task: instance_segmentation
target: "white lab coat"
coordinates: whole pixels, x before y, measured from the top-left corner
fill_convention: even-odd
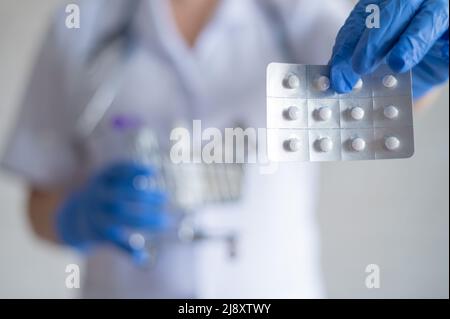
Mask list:
[[[79,173],[92,167],[100,152],[92,142],[110,135],[109,118],[119,113],[133,114],[145,118],[161,137],[167,138],[175,119],[192,120],[201,118],[203,127],[228,127],[237,121],[251,127],[265,127],[265,73],[267,64],[274,61],[313,64],[327,64],[335,36],[349,11],[345,0],[272,1],[272,8],[277,8],[277,15],[268,14],[267,7],[257,0],[223,0],[212,20],[201,34],[194,48],[189,49],[178,33],[165,0],[143,0],[133,19],[133,28],[137,43],[124,73],[126,78],[114,103],[89,140],[80,146],[72,130],[87,98],[102,78],[87,80],[86,56],[101,36],[114,28],[123,15],[119,0],[80,1],[82,18],[80,30],[64,28],[65,12],[57,15],[35,67],[18,122],[2,162],[4,166],[19,173],[35,186],[50,188],[56,185],[69,185]],[[228,259],[223,242],[207,242],[191,246],[171,246],[161,250],[157,265],[149,270],[136,269],[126,257],[113,249],[102,249],[87,257],[83,287],[86,297],[141,297],[148,298],[181,297],[215,298],[222,297],[245,298],[314,298],[323,296],[318,235],[314,212],[316,207],[318,170],[316,164],[290,164],[281,166],[274,175],[260,175],[257,165],[248,165],[243,199],[240,203],[207,206],[198,213],[198,223],[205,226],[230,225],[239,230],[238,257],[234,260]],[[281,27],[274,27],[273,22],[281,17],[285,24]],[[285,35],[285,42],[276,36],[281,32]]]

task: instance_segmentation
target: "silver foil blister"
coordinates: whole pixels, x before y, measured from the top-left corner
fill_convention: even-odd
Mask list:
[[[345,161],[408,158],[414,154],[414,145],[412,87],[411,72],[396,75],[385,65],[380,66],[375,72],[362,77],[351,93],[339,94],[333,90],[330,84],[330,67],[322,65],[306,65],[270,63],[267,70],[267,132],[268,156],[271,161],[282,162],[309,161],[315,162],[326,161]]]

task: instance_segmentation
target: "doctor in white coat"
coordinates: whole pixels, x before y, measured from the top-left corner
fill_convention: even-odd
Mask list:
[[[131,119],[142,120],[157,133],[160,144],[169,143],[169,134],[175,122],[200,119],[203,127],[231,128],[237,123],[256,128],[265,127],[265,71],[269,62],[324,64],[328,62],[336,35],[350,11],[346,1],[326,0],[305,1],[211,0],[145,0],[137,1],[113,0],[78,1],[81,11],[81,29],[68,29],[65,25],[66,14],[63,9],[54,19],[36,63],[17,124],[2,162],[3,166],[23,176],[30,185],[30,219],[36,234],[49,241],[75,247],[82,251],[86,258],[83,287],[85,297],[118,298],[315,298],[324,296],[321,274],[319,242],[315,213],[318,197],[317,190],[318,172],[316,166],[305,164],[281,165],[275,174],[263,175],[256,165],[246,165],[241,200],[231,203],[210,203],[198,208],[197,223],[206,228],[232,226],[239,234],[236,258],[229,258],[225,242],[207,240],[191,244],[173,244],[160,247],[156,261],[151,267],[137,267],[126,245],[116,231],[121,225],[157,227],[161,222],[163,194],[152,194],[149,204],[154,216],[143,220],[135,220],[119,209],[111,209],[114,221],[106,219],[104,210],[117,206],[121,195],[113,196],[102,206],[95,198],[101,183],[117,183],[119,191],[137,173],[122,165],[106,169],[105,151],[123,149],[116,127]],[[78,122],[99,86],[114,78],[114,69],[121,73],[112,103],[84,139],[75,133]],[[139,174],[153,174],[150,169]],[[116,38],[130,38],[120,42]],[[106,227],[112,222],[116,227]]]

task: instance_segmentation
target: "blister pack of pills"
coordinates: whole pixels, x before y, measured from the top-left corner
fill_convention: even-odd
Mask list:
[[[411,72],[395,75],[385,64],[368,76],[363,76],[350,93],[339,94],[331,88],[329,76],[330,66],[271,63],[267,70],[267,130],[268,156],[271,161],[280,162],[310,161],[314,162],[327,161],[341,161],[409,158],[414,154],[414,141],[412,105],[412,85]]]

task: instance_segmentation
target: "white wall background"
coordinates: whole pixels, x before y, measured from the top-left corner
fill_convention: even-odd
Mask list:
[[[60,298],[70,298],[76,296],[76,292],[65,288],[65,265],[78,261],[75,256],[60,249],[41,243],[34,238],[29,228],[25,213],[25,187],[21,182],[0,172],[0,298],[47,298],[51,297]],[[14,123],[14,119],[30,69],[36,49],[46,28],[46,18],[52,12],[59,1],[55,0],[38,1],[34,0],[1,0],[0,5],[0,150],[6,141],[10,129]]]
[[[323,164],[322,185],[322,202],[319,214],[322,234],[323,254],[323,265],[329,297],[375,298],[380,297],[445,297],[449,297],[449,170],[449,125],[448,86],[444,94],[434,107],[415,115],[416,153],[414,159],[397,161],[337,163]],[[68,298],[76,296],[76,292],[65,288],[65,265],[79,261],[71,253],[39,242],[32,236],[25,215],[25,188],[21,182],[0,172],[0,298],[22,297],[43,298],[49,297]],[[13,122],[36,47],[40,41],[48,17],[58,0],[1,0],[0,5],[0,151],[4,144]],[[373,262],[381,267],[381,289],[370,290],[365,287],[365,267]]]

